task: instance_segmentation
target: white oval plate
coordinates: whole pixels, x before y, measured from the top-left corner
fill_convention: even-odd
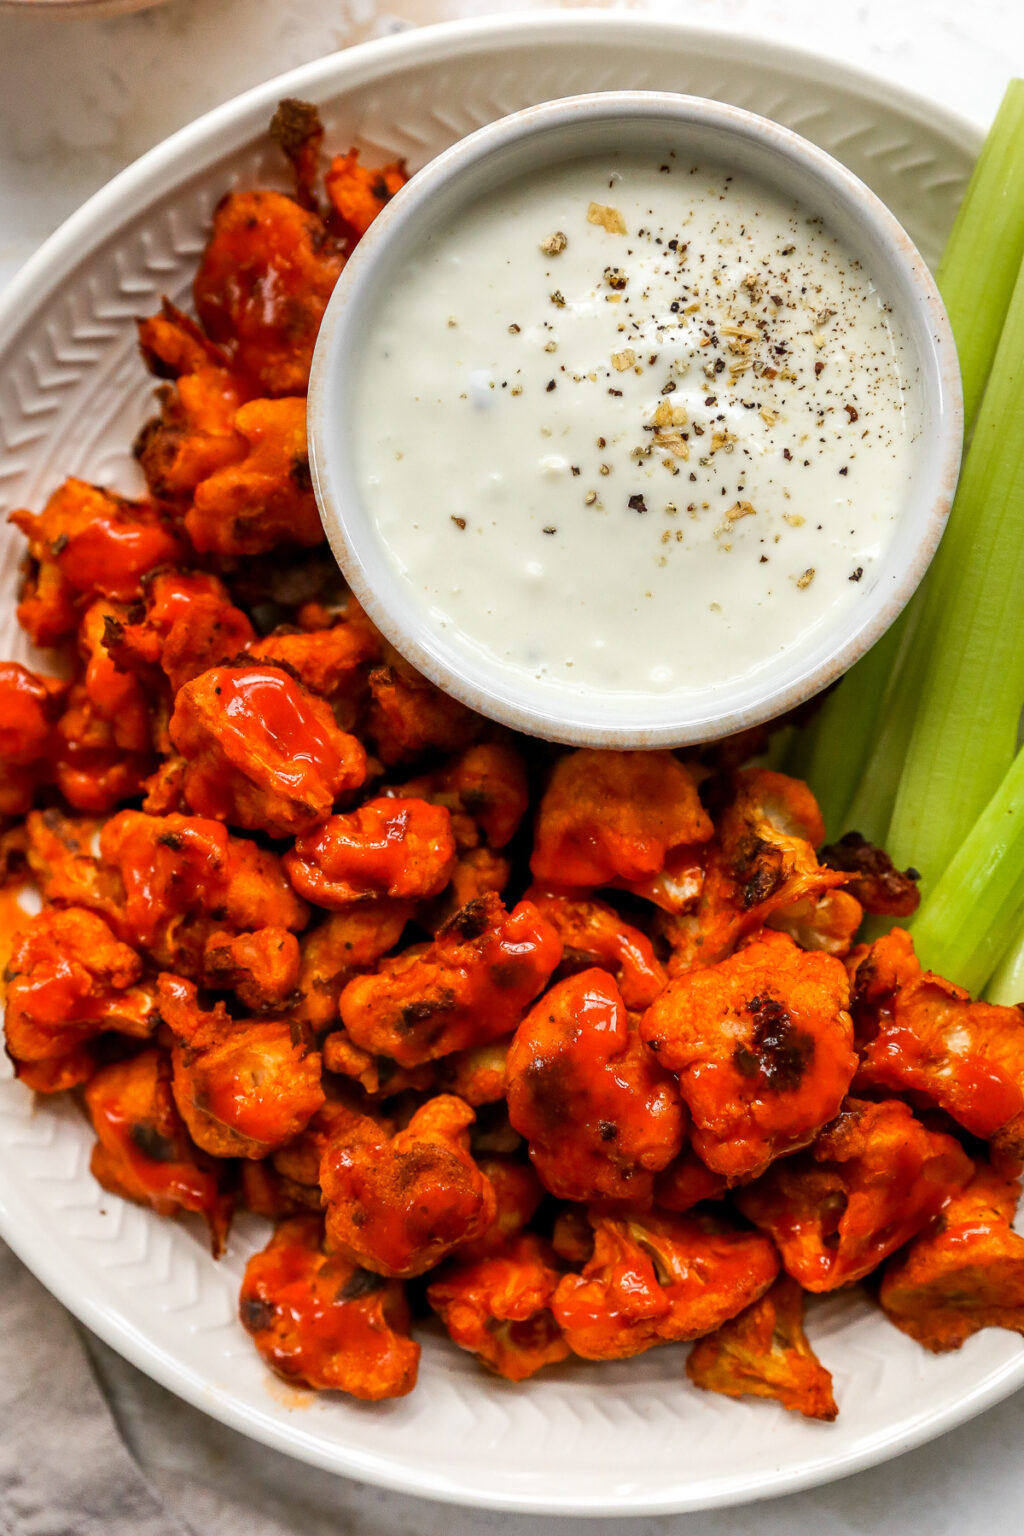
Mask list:
[[[101,1193],[87,1171],[92,1137],[73,1103],[36,1100],[7,1077],[0,1084],[0,1233],[50,1290],[94,1332],[162,1384],[231,1426],[296,1457],[368,1482],[469,1505],[566,1514],[648,1514],[735,1503],[820,1483],[890,1457],[961,1422],[1024,1383],[1024,1341],[990,1331],[954,1355],[934,1359],[892,1328],[858,1295],[831,1297],[811,1306],[810,1335],[835,1379],[841,1419],[833,1426],[805,1422],[771,1405],[698,1393],[685,1382],[683,1347],[666,1347],[617,1366],[565,1366],[519,1388],[490,1377],[428,1327],[418,1390],[403,1401],[375,1406],[294,1391],[271,1378],[235,1319],[240,1273],[266,1229],[251,1217],[238,1224],[226,1260],[212,1263],[202,1233]],[[926,102],[810,55],[639,17],[601,13],[493,18],[409,33],[316,62],[240,97],[172,137],[114,180],[63,226],[11,284],[0,306],[0,504],[37,506],[64,474],[72,472],[131,491],[138,483],[128,445],[151,406],[135,343],[133,316],[155,310],[162,294],[184,303],[213,206],[229,185],[282,180],[264,131],[278,98],[295,94],[320,103],[332,147],[359,143],[367,158],[405,156],[415,168],[456,138],[511,110],[567,94],[613,88],[669,89],[715,96],[784,122],[844,160],[891,206],[929,260],[941,249],[981,138],[975,128]],[[0,621],[0,655],[29,654],[14,625],[12,598],[21,539],[6,529],[0,547],[0,580],[7,597]]]

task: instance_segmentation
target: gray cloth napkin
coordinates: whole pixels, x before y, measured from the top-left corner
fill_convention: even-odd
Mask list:
[[[0,1334],[4,1364],[0,1372],[0,1529],[4,1536],[192,1536],[187,1527],[168,1511],[125,1447],[70,1318],[0,1243]]]

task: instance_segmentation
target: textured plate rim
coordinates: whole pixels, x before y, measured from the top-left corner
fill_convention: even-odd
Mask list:
[[[729,50],[743,62],[768,63],[800,79],[831,82],[883,103],[897,99],[904,114],[977,151],[982,138],[978,125],[922,96],[869,73],[756,34],[740,34],[626,12],[507,13],[415,29],[326,56],[256,86],[198,118],[154,147],[94,194],[27,261],[0,295],[0,360],[71,271],[107,241],[126,207],[137,217],[187,175],[249,143],[281,95],[302,93],[315,98],[380,78],[390,66],[449,60],[487,41],[496,49],[588,33],[588,40],[613,45],[626,33],[671,45],[683,37],[698,47]],[[929,1410],[828,1461],[778,1471],[694,1496],[683,1487],[598,1501],[528,1488],[486,1495],[419,1468],[408,1474],[399,1464],[306,1435],[299,1423],[284,1421],[269,1396],[266,1410],[237,1402],[232,1393],[204,1379],[95,1297],[79,1293],[60,1253],[36,1238],[31,1208],[17,1188],[0,1185],[0,1235],[50,1292],[93,1333],[162,1386],[241,1433],[306,1463],[398,1492],[478,1508],[579,1517],[670,1514],[733,1506],[821,1485],[892,1458],[962,1424],[1024,1385],[1024,1354],[1010,1358],[952,1404]]]

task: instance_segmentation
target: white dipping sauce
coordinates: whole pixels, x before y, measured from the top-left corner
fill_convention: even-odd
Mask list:
[[[572,162],[499,188],[463,211],[402,268],[372,321],[355,389],[357,473],[380,538],[430,625],[466,656],[483,651],[552,691],[639,695],[701,690],[754,674],[861,598],[890,536],[912,467],[904,341],[869,275],[807,211],[756,181],[716,166],[606,155]]]

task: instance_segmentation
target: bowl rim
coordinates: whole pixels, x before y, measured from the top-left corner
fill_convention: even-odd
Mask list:
[[[633,90],[597,92],[562,98],[516,111],[465,136],[428,163],[382,210],[351,254],[327,306],[316,344],[309,382],[307,422],[310,468],[322,522],[337,563],[357,600],[392,645],[425,676],[466,706],[515,730],[565,744],[610,749],[644,749],[685,746],[726,736],[786,713],[829,686],[878,640],[910,600],[936,551],[952,504],[961,458],[963,417],[959,367],[950,324],[934,280],[912,240],[883,202],[838,160],[791,130],[743,108],[693,95]],[[356,373],[358,348],[375,299],[381,262],[394,267],[431,229],[429,204],[460,195],[460,183],[469,182],[466,200],[475,199],[482,166],[522,145],[543,166],[546,137],[556,136],[555,163],[560,163],[559,131],[611,121],[639,126],[652,121],[670,121],[682,130],[710,128],[770,151],[774,160],[793,166],[863,225],[885,271],[875,268],[918,352],[924,393],[934,396],[920,430],[912,477],[898,516],[909,527],[901,543],[888,545],[862,603],[821,621],[808,659],[798,643],[749,677],[727,682],[708,692],[667,694],[655,719],[644,714],[645,695],[632,712],[626,703],[610,722],[600,720],[600,696],[529,689],[518,671],[488,657],[467,673],[457,650],[438,634],[389,564],[361,500],[349,450],[355,421],[339,413],[337,393]]]

